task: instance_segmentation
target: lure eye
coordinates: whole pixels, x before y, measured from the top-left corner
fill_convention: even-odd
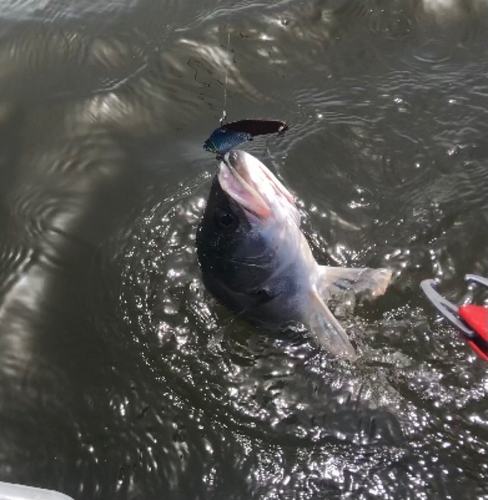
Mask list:
[[[238,218],[231,213],[218,209],[215,214],[215,218],[218,225],[222,228],[227,230],[232,229],[236,227],[238,223]]]

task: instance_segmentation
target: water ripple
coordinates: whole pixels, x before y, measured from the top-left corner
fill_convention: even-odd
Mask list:
[[[456,498],[477,499],[486,497],[486,368],[451,328],[439,321],[418,290],[422,278],[442,277],[442,291],[452,302],[486,301],[486,295],[463,283],[465,272],[488,274],[487,148],[486,21],[484,1],[283,1],[274,3],[205,1],[191,8],[178,2],[77,2],[7,2],[3,11],[0,45],[1,128],[0,283],[0,427],[7,430],[0,443],[0,474],[3,479],[53,488],[80,499],[175,498],[293,498]],[[306,235],[319,262],[348,266],[389,266],[395,278],[385,296],[373,303],[357,304],[353,298],[332,306],[362,356],[354,366],[334,359],[314,346],[300,327],[277,336],[251,328],[217,305],[202,286],[194,248],[195,234],[216,165],[200,147],[222,113],[226,72],[228,117],[281,118],[291,125],[285,137],[259,138],[245,147],[265,161],[297,196]]]

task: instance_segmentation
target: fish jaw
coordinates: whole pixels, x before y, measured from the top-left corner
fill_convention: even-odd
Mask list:
[[[220,165],[218,176],[219,183],[225,193],[242,207],[251,222],[282,222],[286,219],[291,220],[298,226],[300,222],[300,217],[293,196],[279,180],[254,156],[239,150],[233,150],[225,155]]]

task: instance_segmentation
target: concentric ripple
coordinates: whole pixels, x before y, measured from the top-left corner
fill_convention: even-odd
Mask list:
[[[486,145],[488,112],[486,0],[284,0],[276,3],[216,0],[198,2],[12,0],[0,7],[0,479],[63,491],[78,500],[227,499],[231,500],[340,499],[488,499],[487,364],[473,353],[454,330],[441,321],[418,287],[423,278],[439,278],[439,291],[454,303],[487,303],[487,292],[464,282],[466,272],[488,276],[488,149]],[[276,336],[252,328],[219,306],[202,286],[195,250],[195,235],[216,166],[201,146],[225,110],[229,119],[269,118],[286,120],[290,128],[284,136],[258,138],[244,147],[264,161],[296,195],[305,234],[319,263],[343,266],[387,266],[395,273],[385,297],[360,305],[351,297],[332,306],[361,355],[356,364],[337,360],[314,345],[305,329],[299,327]]]

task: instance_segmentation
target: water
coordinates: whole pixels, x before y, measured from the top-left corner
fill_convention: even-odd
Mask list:
[[[355,0],[259,2],[255,0],[199,2],[8,0],[0,11],[0,480],[58,490],[78,500],[233,499],[487,499],[488,440],[487,365],[466,347],[454,330],[439,321],[418,289],[421,279],[442,278],[442,292],[454,302],[487,299],[462,281],[467,272],[488,276],[488,146],[488,41],[487,4],[483,1]],[[395,271],[393,284],[382,299],[343,310],[342,320],[362,356],[355,366],[336,360],[316,347],[302,330],[277,337],[250,328],[213,302],[202,287],[193,244],[216,163],[201,146],[222,115],[225,69],[228,73],[228,118],[276,118],[291,125],[284,138],[259,138],[246,147],[264,161],[297,196],[304,216],[304,230],[320,263],[351,266],[388,266]]]

